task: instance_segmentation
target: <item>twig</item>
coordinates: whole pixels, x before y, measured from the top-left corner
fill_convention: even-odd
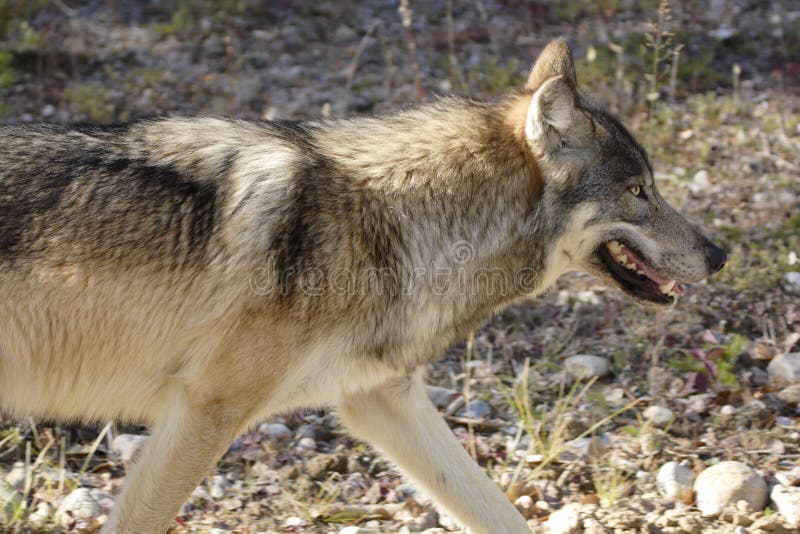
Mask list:
[[[670,101],[674,103],[676,98],[676,92],[678,69],[680,55],[683,45],[679,44],[675,46],[672,52],[673,59],[672,60],[670,76],[669,95]]]
[[[480,17],[486,29],[492,51],[496,58],[500,57],[499,47],[490,27],[486,10],[484,4],[482,0],[475,0],[475,4],[478,11]]]
[[[414,77],[417,99],[421,100],[425,98],[425,93],[422,85],[421,76],[416,43],[412,27],[412,11],[409,5],[409,0],[400,0],[398,10],[401,16],[402,24],[405,30],[406,39],[412,64],[412,69],[414,73]]]
[[[348,67],[347,72],[347,77],[344,101],[343,112],[346,112],[349,104],[354,77],[358,67],[359,60],[371,37],[381,22],[380,20],[373,20],[362,38]]]
[[[618,113],[622,113],[625,99],[624,88],[625,88],[624,79],[624,68],[625,64],[624,49],[623,47],[612,42],[609,42],[608,47],[615,55],[616,59],[615,74],[615,111]]]
[[[455,73],[462,90],[471,96],[471,88],[460,66],[455,49],[455,36],[452,9],[452,0],[447,0],[446,5],[446,21],[447,33],[449,56],[451,68]]]
[[[68,6],[61,0],[53,0],[53,3],[60,9],[70,18],[74,18],[76,15],[76,10]]]
[[[110,429],[113,423],[109,422],[103,428],[98,436],[93,443],[87,455],[79,472],[80,475],[83,475],[86,471],[94,455],[106,434]]]
[[[383,53],[384,61],[386,68],[385,84],[386,98],[387,101],[391,100],[394,86],[394,82],[396,71],[393,52],[388,40],[384,32],[378,32],[378,36],[380,40]]]
[[[470,453],[474,460],[478,460],[474,431],[473,416],[470,408],[471,400],[471,365],[474,342],[474,334],[471,333],[467,341],[466,354],[465,375],[464,396],[466,407],[466,412],[470,418],[467,423],[469,438],[469,443]]]

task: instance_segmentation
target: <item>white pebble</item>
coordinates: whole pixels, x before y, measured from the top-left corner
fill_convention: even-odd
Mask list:
[[[662,406],[654,405],[647,408],[643,413],[644,417],[657,427],[664,427],[673,421],[674,416],[673,412],[668,408]]]
[[[777,355],[769,364],[767,368],[770,382],[774,385],[785,385],[800,382],[800,352],[795,352]]]
[[[16,462],[5,478],[5,482],[9,489],[14,490],[22,490],[24,486],[26,477],[26,471],[25,464],[21,462]]]
[[[659,470],[656,477],[656,483],[659,493],[666,498],[681,500],[686,500],[691,494],[695,476],[694,471],[688,467],[682,465],[675,461],[671,461],[663,465]]]
[[[775,508],[792,527],[800,527],[800,487],[785,487],[780,485],[776,485],[771,492],[771,499]]]
[[[605,376],[611,370],[608,361],[604,358],[592,355],[575,355],[568,358],[564,361],[564,367],[569,374],[576,378],[585,379]]]
[[[92,496],[89,489],[85,488],[78,488],[65,497],[58,509],[55,516],[56,522],[62,526],[67,527],[77,519],[88,519],[99,516],[102,512],[101,507]]]
[[[312,438],[308,437],[304,437],[298,441],[296,448],[302,452],[312,452],[316,450],[316,441]]]
[[[742,463],[734,461],[723,461],[704,470],[697,478],[694,484],[697,506],[705,517],[717,516],[727,504],[743,500],[747,502],[754,511],[760,511],[764,509],[767,499],[767,485],[763,478],[750,467]]]
[[[347,526],[340,530],[338,534],[377,534],[376,530],[362,528],[357,526]]]
[[[559,510],[552,513],[547,522],[550,534],[571,534],[581,532],[582,528],[580,514],[580,505],[577,503],[569,503]]]
[[[281,440],[290,438],[294,433],[285,425],[281,423],[263,423],[258,428],[259,433],[273,440]]]

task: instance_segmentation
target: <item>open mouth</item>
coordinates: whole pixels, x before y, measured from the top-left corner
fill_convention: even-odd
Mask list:
[[[665,277],[646,264],[644,260],[630,247],[616,240],[612,240],[601,245],[598,249],[597,253],[608,273],[620,286],[626,292],[639,299],[660,304],[670,304],[675,302],[679,296],[685,294],[685,290],[678,281]]]

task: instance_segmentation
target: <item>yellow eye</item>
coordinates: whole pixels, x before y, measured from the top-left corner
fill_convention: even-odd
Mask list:
[[[639,185],[634,185],[629,188],[630,191],[633,195],[638,197],[640,195],[641,191],[641,189]]]

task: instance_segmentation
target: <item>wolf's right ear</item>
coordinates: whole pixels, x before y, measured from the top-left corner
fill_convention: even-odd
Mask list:
[[[565,39],[559,38],[549,43],[540,54],[532,68],[526,83],[525,88],[531,91],[537,91],[546,80],[558,76],[563,76],[571,81],[573,86],[577,86],[577,82],[572,51]]]
[[[558,76],[547,79],[533,95],[527,114],[525,128],[525,135],[531,146],[537,146],[547,151],[557,148],[567,136],[568,131],[574,122],[577,106],[576,102],[577,96],[573,83],[563,76]]]

